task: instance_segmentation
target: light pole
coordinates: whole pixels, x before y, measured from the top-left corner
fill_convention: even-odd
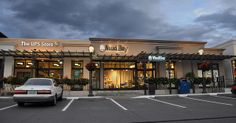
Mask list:
[[[93,95],[92,82],[92,70],[89,70],[89,80],[90,78],[89,85],[89,92],[88,96],[95,96]],[[88,49],[89,50],[90,60],[90,65],[92,62],[92,55],[94,51],[94,48],[91,44]]]
[[[203,84],[202,82],[203,88],[202,94],[203,93],[207,93],[206,88],[206,82],[204,78],[204,69],[206,68],[202,67],[202,80]],[[202,59],[202,55],[204,54],[204,50],[203,49],[199,49],[198,53],[199,53],[200,56],[201,54],[201,64],[203,64]]]

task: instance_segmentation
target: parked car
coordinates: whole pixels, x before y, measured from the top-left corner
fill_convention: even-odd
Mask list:
[[[63,88],[58,85],[57,84],[55,80],[50,78],[29,78],[25,83],[25,84],[19,87],[15,88],[13,98],[16,103],[17,101],[18,106],[24,106],[24,103],[30,103],[45,102],[49,102],[53,105],[56,105],[57,101],[58,100],[62,100],[63,92]]]
[[[234,84],[233,86],[232,84],[231,90],[232,94],[236,94],[236,84]]]

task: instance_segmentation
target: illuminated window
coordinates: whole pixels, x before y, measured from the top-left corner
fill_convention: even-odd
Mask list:
[[[71,61],[72,69],[72,76],[71,74],[72,78],[72,79],[76,79],[84,77],[83,76],[83,61]]]
[[[166,71],[166,77],[169,78],[175,78],[175,63],[173,62],[167,62],[165,63]]]

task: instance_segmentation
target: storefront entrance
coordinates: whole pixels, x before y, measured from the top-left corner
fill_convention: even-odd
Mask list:
[[[135,62],[104,62],[104,73],[103,78],[104,76],[104,89],[108,89],[121,88],[119,89],[131,88],[135,87],[134,81],[135,71]]]

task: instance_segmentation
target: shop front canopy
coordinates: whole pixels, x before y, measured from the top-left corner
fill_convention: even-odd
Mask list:
[[[162,57],[166,59],[164,60],[220,60],[229,59],[235,57],[234,55],[223,55],[207,54],[203,54],[203,55],[192,53],[194,54],[184,53],[148,53],[142,52],[137,55],[118,55],[120,54],[112,55],[100,55],[95,53],[93,56],[93,60],[108,61],[148,61],[148,57],[153,56],[158,57]],[[55,58],[74,57],[88,57],[89,59],[90,53],[88,52],[82,52],[62,51],[44,51],[36,50],[29,51],[23,50],[24,51],[16,50],[1,50],[0,52],[0,56],[11,56],[19,58]]]
[[[37,50],[28,51],[24,50],[22,51],[18,50],[12,51],[14,50],[1,50],[0,52],[0,56],[10,56],[22,58],[56,58],[73,57],[89,57],[89,52],[78,52],[62,51],[46,51],[48,50],[44,51]]]

